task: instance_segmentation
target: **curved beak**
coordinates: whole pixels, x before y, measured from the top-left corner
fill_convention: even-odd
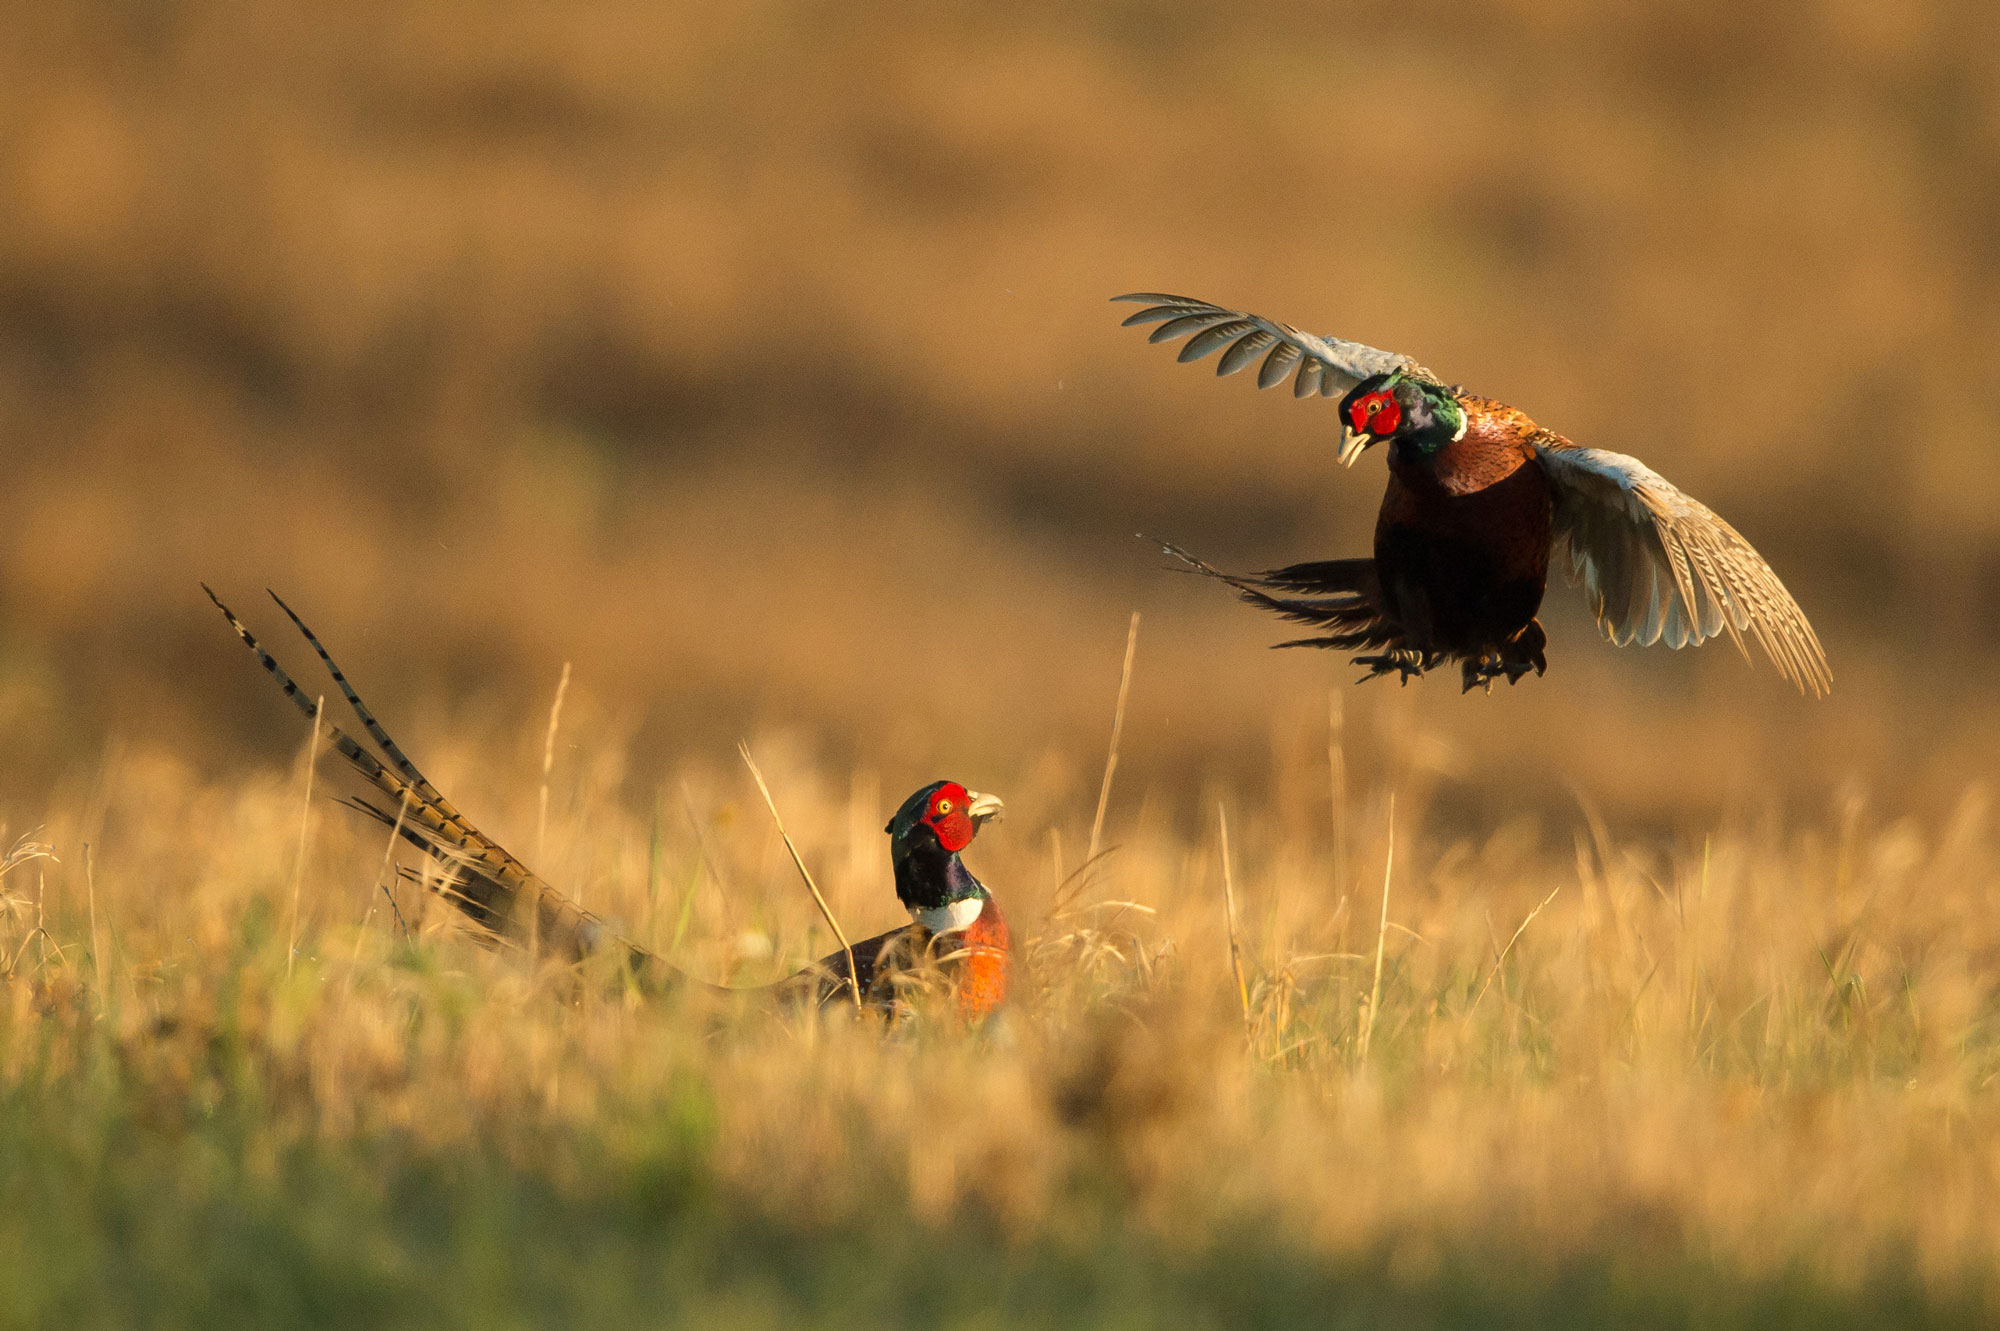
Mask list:
[[[1343,430],[1343,439],[1338,458],[1342,465],[1351,468],[1367,447],[1376,442],[1377,438],[1368,432],[1354,430],[1351,426]]]
[[[967,790],[967,794],[970,801],[967,812],[976,826],[983,826],[986,822],[998,820],[1004,812],[1004,802],[996,795]]]

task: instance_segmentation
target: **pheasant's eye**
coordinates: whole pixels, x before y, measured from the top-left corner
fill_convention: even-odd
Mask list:
[[[953,810],[953,804],[951,800],[947,798],[938,801],[936,807],[936,813],[939,815],[947,815]]]

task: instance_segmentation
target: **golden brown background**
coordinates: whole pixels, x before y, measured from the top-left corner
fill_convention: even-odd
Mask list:
[[[1046,3],[196,3],[0,3],[0,1318],[60,1325],[718,1326],[1393,1325],[1994,1326],[2000,1293],[2000,825],[1992,792],[2000,576],[2000,4],[1965,3]],[[1335,465],[1336,412],[1184,366],[1118,323],[1129,290],[1181,291],[1404,352],[1586,444],[1633,453],[1717,508],[1770,557],[1822,633],[1836,686],[1813,701],[1719,643],[1685,653],[1604,644],[1572,590],[1551,590],[1549,676],[1465,698],[1449,673],[1400,690],[1325,654],[1265,650],[1289,629],[1166,567],[1142,531],[1245,568],[1366,550],[1383,464]],[[458,937],[437,899],[393,877],[385,830],[327,806],[352,774],[300,762],[307,733],[198,591],[206,579],[318,690],[328,683],[260,588],[283,590],[442,789],[553,883],[704,981],[766,982],[832,947],[734,752],[749,739],[834,914],[857,937],[899,925],[881,823],[905,791],[947,774],[1009,799],[967,857],[1012,921],[1019,970],[1000,1033],[745,1018],[721,1034],[697,1001],[654,1003]],[[1130,614],[1143,616],[1103,863],[1085,861]],[[1344,783],[1328,753],[1330,699],[1344,706]],[[549,712],[566,662],[572,679],[547,767]]]
[[[284,591],[420,757],[440,734],[519,724],[519,770],[450,773],[487,791],[532,785],[553,681],[573,662],[573,704],[632,737],[635,802],[679,763],[727,764],[736,736],[777,730],[880,772],[890,793],[942,771],[1001,789],[1034,778],[1088,818],[1129,610],[1144,611],[1119,796],[1190,816],[1205,779],[1321,802],[1274,779],[1322,748],[1329,685],[1342,688],[1357,779],[1406,763],[1476,822],[1585,800],[1643,823],[1702,817],[1743,796],[1823,802],[1856,780],[1891,806],[1936,800],[1981,774],[2000,727],[1989,663],[2000,628],[2000,225],[2000,13],[1991,4],[1581,4],[708,3],[238,5],[125,2],[9,6],[0,29],[0,728],[17,830],[60,776],[84,780],[107,743],[176,748],[198,771],[293,753],[299,730],[198,593],[207,578],[295,658],[259,588]],[[1335,467],[1333,411],[1182,367],[1126,330],[1105,298],[1128,289],[1183,291],[1406,352],[1588,444],[1637,454],[1729,517],[1778,567],[1824,636],[1837,687],[1815,704],[1718,643],[1695,653],[1611,649],[1568,590],[1551,591],[1549,677],[1463,700],[1443,676],[1401,692],[1319,654],[1265,652],[1285,628],[1163,568],[1141,530],[1249,567],[1365,550],[1381,466]]]

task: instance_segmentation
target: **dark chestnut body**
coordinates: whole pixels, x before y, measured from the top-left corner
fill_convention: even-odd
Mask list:
[[[1479,399],[1470,399],[1466,434],[1429,457],[1405,457],[1400,442],[1390,448],[1390,477],[1375,531],[1374,556],[1383,614],[1401,628],[1403,645],[1420,653],[1454,658],[1509,657],[1536,617],[1546,584],[1553,533],[1554,493],[1545,472],[1521,438],[1519,412]]]

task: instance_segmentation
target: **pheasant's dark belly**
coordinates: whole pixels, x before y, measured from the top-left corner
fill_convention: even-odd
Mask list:
[[[1530,462],[1493,484],[1468,494],[1454,495],[1426,479],[1415,485],[1393,476],[1376,531],[1375,555],[1385,608],[1402,627],[1406,644],[1420,651],[1475,657],[1497,649],[1535,619],[1545,587],[1552,536],[1552,497],[1540,467]]]

